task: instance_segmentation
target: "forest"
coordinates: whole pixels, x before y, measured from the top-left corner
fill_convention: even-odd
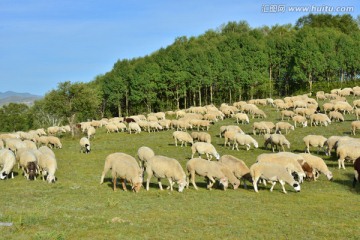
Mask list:
[[[210,104],[232,103],[241,100],[247,100],[255,98],[275,98],[303,93],[314,93],[320,90],[327,92],[331,89],[359,85],[360,61],[360,15],[355,20],[351,15],[309,14],[298,19],[295,25],[289,24],[253,28],[245,21],[229,22],[198,36],[178,36],[171,45],[145,56],[132,59],[119,59],[109,71],[99,75],[87,83],[72,81],[60,82],[57,89],[50,91],[40,100],[30,107],[13,103],[0,108],[0,131],[23,131],[34,128],[68,124],[106,117],[124,116],[145,113],[179,109]]]

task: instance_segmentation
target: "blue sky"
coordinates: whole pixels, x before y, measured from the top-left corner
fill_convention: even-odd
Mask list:
[[[87,82],[93,80],[97,75],[106,73],[111,70],[114,63],[119,59],[128,59],[148,55],[160,48],[172,44],[175,38],[181,36],[197,36],[210,29],[215,29],[226,22],[246,20],[253,29],[265,25],[270,26],[277,24],[295,23],[298,18],[311,13],[304,11],[292,12],[288,9],[292,6],[340,7],[347,6],[353,7],[352,11],[345,12],[355,17],[359,15],[360,4],[356,0],[342,1],[282,1],[268,0],[258,1],[222,0],[74,0],[0,0],[0,92],[10,91],[25,92],[39,95],[43,95],[56,88],[59,82],[69,81],[74,82]],[[284,12],[268,13],[270,4],[285,4]],[[340,11],[332,14],[342,14]]]

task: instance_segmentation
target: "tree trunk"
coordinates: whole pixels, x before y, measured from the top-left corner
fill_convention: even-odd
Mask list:
[[[199,106],[202,106],[202,97],[201,99],[202,96],[201,91],[201,87],[198,88],[199,98]]]
[[[75,126],[76,128],[75,123],[75,118],[76,114],[75,113],[73,114],[69,117],[68,116],[68,120],[71,131],[72,138],[74,138],[75,134]]]
[[[308,79],[309,83],[309,88],[310,94],[312,91],[312,85],[313,81],[312,83],[312,76],[310,72],[309,75]]]
[[[272,98],[272,68],[270,64],[269,73],[269,97]]]
[[[129,108],[128,95],[128,91],[126,91],[125,98],[125,102],[126,112],[126,116],[129,116]]]
[[[187,93],[185,89],[184,91],[184,107],[186,110],[187,106]]]
[[[213,102],[213,88],[211,83],[210,88],[210,104],[214,103]]]
[[[118,117],[121,117],[122,113],[121,105],[121,101],[119,100],[117,108],[118,108]]]
[[[232,102],[232,92],[230,88],[229,90],[229,104],[233,103]]]

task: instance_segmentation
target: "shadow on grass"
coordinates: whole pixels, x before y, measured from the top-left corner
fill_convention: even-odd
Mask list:
[[[337,184],[343,185],[343,186],[347,187],[347,188],[351,193],[355,194],[359,194],[360,192],[360,185],[358,181],[355,186],[354,188],[353,186],[354,174],[349,173],[345,173],[345,174],[347,177],[347,179],[336,179],[331,182],[333,182]]]

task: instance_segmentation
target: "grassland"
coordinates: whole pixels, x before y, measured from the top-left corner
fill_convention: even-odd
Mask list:
[[[337,159],[335,155],[329,156],[320,153],[334,175],[334,180],[329,182],[323,174],[317,182],[306,182],[302,184],[302,192],[296,193],[287,185],[288,194],[283,194],[279,185],[275,186],[274,192],[269,192],[269,186],[260,188],[259,193],[255,193],[250,185],[248,189],[241,188],[224,191],[219,189],[207,190],[203,178],[197,178],[199,192],[191,186],[183,192],[160,191],[154,179],[148,192],[143,189],[137,194],[120,190],[113,192],[109,174],[103,186],[99,184],[105,157],[112,152],[123,152],[136,156],[137,149],[142,146],[149,146],[158,154],[176,158],[184,167],[191,155],[190,147],[175,147],[172,138],[172,131],[165,131],[157,133],[142,133],[137,135],[124,133],[106,134],[104,129],[99,129],[92,143],[92,151],[89,155],[79,153],[79,136],[73,139],[69,136],[62,136],[63,148],[54,150],[58,160],[57,183],[51,184],[40,181],[27,181],[16,168],[16,175],[14,179],[0,181],[1,196],[0,205],[0,222],[10,222],[14,225],[10,227],[0,227],[0,239],[7,239],[358,239],[360,234],[360,225],[358,216],[360,211],[359,197],[360,187],[352,188],[353,168],[348,162],[346,171],[337,169]],[[303,152],[305,147],[301,139],[308,134],[321,134],[327,137],[334,135],[350,135],[350,123],[356,117],[347,115],[344,123],[333,123],[327,127],[316,127],[298,128],[286,136],[292,144],[291,152]],[[234,124],[234,119],[227,119],[213,125],[210,130],[214,144],[220,154],[231,154],[243,160],[250,166],[259,154],[269,152],[262,147],[262,136],[254,136],[260,144],[260,148],[256,149],[236,151],[223,147],[223,139],[218,136],[220,126]],[[268,121],[278,122],[280,114],[272,108],[263,108],[268,115]],[[254,119],[249,124],[240,126],[247,133],[251,133],[252,122],[260,120]],[[163,185],[167,186],[168,182],[164,180]],[[310,150],[316,155],[315,148]]]

